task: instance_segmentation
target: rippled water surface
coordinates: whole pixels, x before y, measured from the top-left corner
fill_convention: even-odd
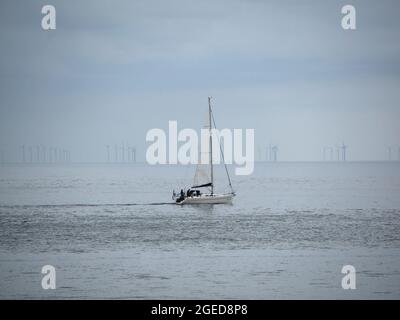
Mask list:
[[[263,299],[274,298],[378,298],[400,298],[400,163],[257,163],[253,176],[232,176],[237,195],[232,205],[175,206],[171,199],[171,189],[190,184],[193,167],[150,167],[142,164],[130,165],[10,166],[0,167],[0,298],[7,298],[229,298]],[[55,265],[57,273],[57,290],[41,289],[41,267],[47,264]],[[357,290],[341,289],[342,265],[352,264],[357,270]]]

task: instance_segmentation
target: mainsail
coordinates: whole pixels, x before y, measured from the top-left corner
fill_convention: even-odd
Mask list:
[[[199,163],[197,165],[192,188],[211,187],[212,183],[210,173],[210,164],[203,164]]]
[[[199,149],[198,164],[197,163],[195,174],[192,188],[212,187],[213,183],[211,175],[211,169],[212,164],[210,162],[211,153],[210,150],[210,146],[208,143],[207,148],[208,150],[202,153],[201,150],[201,145]],[[207,116],[207,123],[202,127],[205,129],[210,130],[209,118]]]

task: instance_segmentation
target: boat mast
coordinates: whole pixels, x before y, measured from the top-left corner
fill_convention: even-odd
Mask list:
[[[209,131],[210,135],[209,139],[210,143],[209,142],[210,148],[210,164],[211,182],[211,195],[213,195],[214,188],[213,175],[213,167],[212,148],[212,116],[211,111],[211,97],[208,97],[209,111]]]

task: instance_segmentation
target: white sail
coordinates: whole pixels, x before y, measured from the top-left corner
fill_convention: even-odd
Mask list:
[[[212,183],[211,182],[210,169],[210,164],[203,164],[199,163],[196,168],[195,174],[193,182],[193,187],[197,188],[195,187],[207,186]]]
[[[193,181],[193,187],[197,187],[204,186],[210,187],[212,182],[210,157],[211,155],[209,148],[210,148],[209,142],[207,141],[206,151],[202,153],[200,145],[198,152],[198,162],[195,173]],[[204,123],[203,128],[204,129],[210,130],[209,113],[207,112]]]

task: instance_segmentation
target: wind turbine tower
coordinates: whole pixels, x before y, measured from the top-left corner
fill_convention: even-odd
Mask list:
[[[342,160],[345,161],[346,161],[346,151],[347,147],[344,143],[343,141],[342,143],[342,147],[341,145],[342,151]]]
[[[25,163],[26,161],[25,146],[24,144],[22,147],[22,162]]]
[[[275,144],[272,148],[273,160],[274,161],[276,162],[277,160],[278,146],[276,145]]]
[[[30,161],[31,164],[33,161],[33,153],[32,146],[29,146]]]
[[[40,146],[37,145],[36,148],[36,154],[37,152],[36,158],[37,162],[40,162]]]
[[[273,148],[271,144],[270,144],[268,149],[269,157],[269,161],[273,161]]]

